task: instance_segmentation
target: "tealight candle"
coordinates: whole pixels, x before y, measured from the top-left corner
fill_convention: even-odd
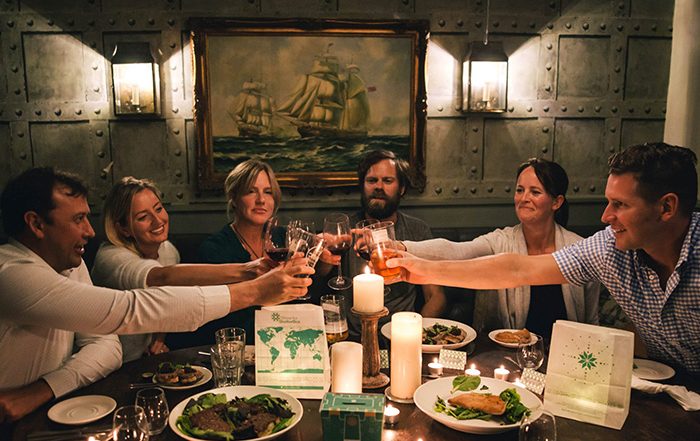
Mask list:
[[[430,378],[436,378],[442,375],[443,371],[443,365],[436,360],[438,359],[434,359],[434,361],[428,364],[429,374]]]
[[[465,370],[465,375],[476,376],[480,376],[481,372],[477,369],[476,368],[475,364],[471,363],[470,368]]]
[[[361,344],[353,342],[339,342],[331,345],[331,372],[332,382],[331,391],[335,393],[362,393],[362,361],[363,357]]]
[[[514,385],[522,388],[526,388],[526,386],[518,377],[513,383]]]
[[[384,417],[385,417],[384,421],[387,426],[392,426],[398,423],[400,412],[400,410],[390,405],[387,405],[384,410]]]
[[[373,313],[380,311],[384,308],[384,278],[379,275],[369,273],[369,268],[366,266],[364,274],[359,274],[353,278],[353,306],[358,312]]]
[[[510,371],[506,369],[505,369],[503,365],[502,365],[498,368],[494,369],[494,377],[495,379],[507,381]]]

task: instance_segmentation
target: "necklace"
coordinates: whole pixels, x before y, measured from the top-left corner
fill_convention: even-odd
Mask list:
[[[258,253],[256,253],[254,249],[250,244],[238,230],[234,224],[231,224],[231,227],[234,232],[239,240],[240,240],[244,247],[254,258],[253,260],[257,259],[261,257]]]

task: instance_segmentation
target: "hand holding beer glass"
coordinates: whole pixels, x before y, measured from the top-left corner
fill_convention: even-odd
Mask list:
[[[385,280],[385,284],[387,284],[400,280],[401,272],[401,268],[388,268],[385,261],[394,257],[399,257],[399,253],[396,250],[394,223],[389,221],[385,221],[370,225],[364,228],[365,233],[364,237],[369,249],[373,272],[382,276]]]

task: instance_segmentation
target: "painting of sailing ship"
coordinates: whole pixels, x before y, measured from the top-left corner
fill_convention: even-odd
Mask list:
[[[417,118],[423,117],[417,110],[416,74],[423,75],[422,68],[418,69],[415,55],[416,37],[412,35],[401,38],[355,32],[340,35],[311,32],[291,35],[266,32],[258,34],[249,32],[228,34],[218,33],[207,37],[207,52],[206,63],[209,88],[205,110],[210,130],[200,132],[209,135],[205,158],[211,165],[210,175],[222,176],[245,159],[256,158],[270,163],[284,185],[286,174],[297,179],[333,174],[352,180],[358,161],[370,150],[387,149],[412,162],[423,156],[415,152],[423,140],[416,137]]]

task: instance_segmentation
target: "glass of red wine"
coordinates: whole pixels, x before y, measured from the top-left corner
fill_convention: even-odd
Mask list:
[[[379,223],[379,220],[371,218],[369,219],[364,219],[356,223],[355,228],[353,231],[354,244],[356,253],[363,259],[366,261],[370,261],[370,254],[369,247],[367,242],[364,238],[364,229],[369,226]]]
[[[340,213],[332,213],[324,219],[323,236],[326,242],[326,248],[334,255],[341,256],[349,250],[352,244],[353,238],[349,219],[347,215]],[[342,261],[338,266],[338,274],[336,278],[329,280],[328,285],[331,289],[340,290],[347,289],[352,285],[352,281],[347,277],[343,277],[342,272]]]
[[[279,224],[279,217],[273,216],[266,221],[262,232],[263,236],[264,250],[270,259],[278,263],[285,262],[289,256],[289,250],[286,239],[286,230],[283,226]]]

